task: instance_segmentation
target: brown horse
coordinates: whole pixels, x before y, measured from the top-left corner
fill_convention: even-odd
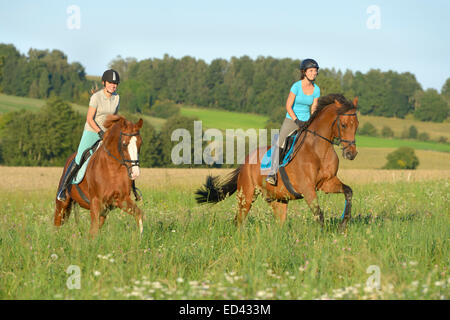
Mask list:
[[[83,208],[90,210],[91,216],[90,236],[95,236],[104,223],[109,209],[117,207],[134,216],[141,233],[143,232],[142,213],[130,196],[133,181],[139,176],[139,152],[142,141],[139,131],[143,124],[142,118],[135,124],[118,115],[109,115],[104,125],[107,130],[97,151],[92,155],[87,167],[84,179],[77,185],[73,185],[67,189],[66,201],[62,202],[56,199],[56,206],[54,218],[54,226],[61,226],[68,218],[70,214],[72,203],[76,202]],[[68,158],[60,181],[60,185],[69,164],[75,158],[76,152]]]
[[[242,224],[250,209],[257,189],[263,194],[272,207],[276,216],[282,223],[285,221],[288,201],[304,197],[309,207],[322,226],[324,218],[318,202],[316,191],[320,190],[326,193],[344,193],[346,201],[341,227],[345,227],[351,216],[352,189],[340,181],[336,176],[339,164],[339,160],[332,144],[343,144],[343,155],[345,159],[353,160],[357,154],[355,139],[355,134],[359,123],[356,112],[358,97],[352,103],[339,94],[330,94],[319,99],[319,104],[316,111],[305,125],[305,129],[300,131],[294,146],[294,155],[290,163],[285,166],[285,171],[293,187],[290,192],[280,178],[280,171],[278,171],[278,184],[274,186],[265,182],[266,176],[261,174],[260,166],[262,157],[267,149],[267,147],[256,150],[247,156],[245,163],[236,169],[226,177],[216,177],[208,176],[206,184],[196,192],[198,203],[217,203],[238,190],[238,210],[235,220],[238,225]],[[253,161],[253,165],[249,160],[256,156],[258,161]]]

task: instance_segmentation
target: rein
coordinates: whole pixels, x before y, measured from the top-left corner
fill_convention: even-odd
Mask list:
[[[343,142],[347,143],[347,145],[343,147],[343,151],[344,150],[352,145],[356,145],[356,140],[350,140],[342,139],[341,137],[341,133],[340,116],[357,116],[357,114],[356,113],[353,113],[349,114],[345,114],[337,115],[336,119],[332,123],[331,127],[333,127],[335,123],[337,123],[338,133],[338,137],[331,140],[317,133],[317,132],[306,129],[304,130],[312,134],[325,140],[331,144],[338,146]]]
[[[108,155],[117,161],[122,165],[124,165],[127,169],[127,173],[129,178],[131,179],[131,171],[132,167],[136,166],[140,167],[140,163],[139,159],[135,160],[131,160],[125,159],[122,148],[122,136],[137,136],[141,134],[138,132],[133,133],[129,134],[127,133],[123,133],[121,130],[120,135],[118,141],[118,148],[121,159],[119,159],[112,154],[106,147],[104,143],[102,144],[104,149]],[[130,165],[127,164],[130,163]],[[138,156],[139,158],[139,153]]]
[[[349,114],[345,114],[337,115],[336,119],[335,119],[332,124],[331,126],[332,128],[337,121],[338,131],[338,137],[331,140],[321,135],[314,131],[309,130],[308,128],[304,128],[300,129],[299,135],[303,133],[303,131],[310,133],[328,142],[333,145],[339,145],[343,142],[347,142],[347,146],[344,146],[343,149],[344,150],[352,145],[356,145],[356,140],[346,140],[341,138],[340,121],[340,116],[357,116],[357,113],[353,113]],[[293,158],[298,151],[299,151],[303,144],[306,138],[306,132],[299,144],[296,148],[292,157]]]

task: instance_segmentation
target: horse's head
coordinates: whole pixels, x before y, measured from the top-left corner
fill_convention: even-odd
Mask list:
[[[337,117],[335,121],[336,125],[334,128],[334,135],[343,146],[343,155],[344,159],[352,160],[356,157],[357,153],[355,137],[356,131],[358,127],[359,123],[357,116],[357,110],[358,97],[355,97],[353,101],[353,108],[344,107],[342,111],[338,111]],[[339,110],[342,105],[337,99],[333,102],[338,106]]]
[[[117,160],[127,168],[130,179],[135,180],[140,174],[139,154],[142,141],[139,130],[140,130],[143,124],[143,120],[141,118],[137,123],[133,123],[118,115],[109,115],[103,126],[108,129],[105,134],[104,142],[107,147],[112,149],[113,147],[108,147],[115,142],[119,157]]]

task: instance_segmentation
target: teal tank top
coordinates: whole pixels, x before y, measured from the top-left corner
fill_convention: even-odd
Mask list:
[[[304,121],[308,121],[310,117],[310,108],[315,98],[320,98],[320,88],[314,83],[314,92],[310,95],[304,95],[302,88],[301,80],[294,83],[289,91],[296,95],[292,108],[295,114],[299,120]],[[286,112],[286,117],[292,120],[291,116]]]

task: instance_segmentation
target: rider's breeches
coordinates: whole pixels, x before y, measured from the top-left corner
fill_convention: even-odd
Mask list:
[[[271,167],[268,175],[272,175],[277,173],[279,165],[279,160],[280,150],[284,147],[286,139],[291,134],[298,129],[298,127],[296,123],[292,120],[288,118],[285,118],[280,129],[280,132],[278,138],[275,143],[275,147],[273,150],[271,163]]]
[[[79,165],[81,160],[82,154],[83,156],[84,151],[88,149],[94,145],[96,141],[100,139],[98,134],[94,132],[90,131],[84,130],[78,149],[77,154],[75,158],[75,162]]]

